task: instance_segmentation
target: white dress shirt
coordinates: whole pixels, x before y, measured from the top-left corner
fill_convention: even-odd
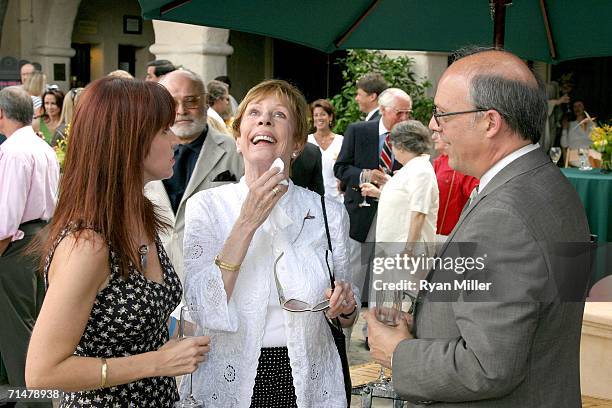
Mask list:
[[[60,170],[55,152],[47,143],[35,134],[31,126],[26,126],[15,131],[0,147],[0,240],[10,237],[12,242],[22,239],[24,234],[19,228],[20,224],[37,219],[46,220],[50,219],[53,214],[57,201],[58,187]]]
[[[522,156],[540,147],[539,143],[527,145],[511,153],[500,160],[496,163],[488,170],[485,173],[480,179],[479,185],[477,187],[477,193],[482,192],[486,186],[493,178],[496,175],[504,168],[508,165]]]
[[[250,407],[261,348],[274,341],[283,340],[277,336],[268,336],[267,330],[282,328],[290,360],[298,407],[346,407],[341,363],[331,332],[322,312],[291,313],[280,309],[274,277],[274,261],[283,254],[278,263],[277,272],[286,299],[294,298],[314,304],[324,299],[324,292],[331,284],[325,264],[327,242],[320,198],[317,194],[290,183],[288,191],[279,201],[266,221],[255,233],[239,273],[231,298],[228,303],[220,269],[214,264],[214,257],[220,252],[240,212],[249,190],[243,177],[239,184],[226,185],[197,193],[187,202],[184,246],[185,286],[185,302],[204,305],[206,334],[211,335],[211,350],[206,360],[193,375],[193,391],[209,407]],[[333,264],[336,280],[352,281],[348,266],[348,242],[349,220],[344,206],[332,200],[325,200],[333,249]],[[358,290],[354,287],[358,304],[360,304]]]

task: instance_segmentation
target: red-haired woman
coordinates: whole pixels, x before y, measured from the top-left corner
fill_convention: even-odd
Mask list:
[[[182,293],[181,284],[157,236],[164,223],[156,215],[152,204],[143,195],[145,182],[167,178],[172,175],[174,135],[169,129],[175,118],[175,104],[170,94],[157,83],[107,77],[91,83],[82,95],[73,121],[57,207],[42,249],[47,256],[43,265],[48,291],[31,339],[26,366],[26,382],[29,387],[65,390],[61,407],[107,407],[111,406],[168,407],[178,398],[174,377],[194,371],[209,350],[209,337],[195,337],[182,341],[168,340],[167,319],[180,300]]]

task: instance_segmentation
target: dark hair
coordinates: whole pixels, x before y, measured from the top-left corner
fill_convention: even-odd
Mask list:
[[[218,76],[215,78],[213,79],[224,83],[228,86],[228,89],[231,88],[231,81],[229,77],[229,76],[224,75],[222,76]]]
[[[11,86],[0,90],[0,109],[8,119],[13,120],[26,126],[32,124],[33,110],[33,105],[31,96],[21,87]]]
[[[358,89],[362,89],[364,91],[368,94],[374,93],[378,96],[386,89],[390,86],[388,84],[382,75],[378,73],[370,73],[366,74],[359,79],[356,84]]]
[[[152,241],[157,231],[165,227],[165,223],[156,214],[152,203],[144,196],[143,189],[144,179],[143,164],[157,132],[172,125],[175,117],[175,102],[169,92],[157,83],[113,77],[104,77],[89,84],[81,95],[71,124],[70,135],[65,161],[65,171],[60,182],[58,203],[49,228],[49,234],[42,246],[42,254],[46,255],[63,229],[69,225],[91,226],[115,248],[121,251],[120,264],[125,277],[129,272],[129,263],[139,266],[140,258],[138,251],[140,243],[134,235],[134,228],[138,225],[144,226],[146,237]],[[76,240],[84,236],[77,232]]]
[[[433,144],[430,130],[419,121],[415,120],[407,120],[398,123],[393,127],[390,133],[390,140],[395,147],[407,151],[418,154],[428,153],[432,148]]]
[[[328,100],[324,99],[320,99],[316,100],[310,104],[310,111],[312,116],[314,113],[314,109],[318,107],[323,109],[327,114],[334,117],[335,119],[335,110],[333,106]]]
[[[538,76],[527,66],[525,66],[531,73],[537,85],[535,86],[523,80],[509,78],[498,71],[496,64],[475,67],[470,79],[469,98],[476,109],[494,109],[500,114],[511,130],[519,134],[522,139],[537,143],[543,134],[547,115],[547,98],[545,86]],[[498,52],[519,58],[504,49],[476,46],[461,48],[453,54],[455,61],[484,52]]]
[[[42,99],[43,113],[44,116],[48,116],[48,115],[44,106],[44,100],[47,95],[52,95],[54,96],[56,100],[56,104],[60,110],[60,117],[63,106],[64,94],[61,90],[57,89],[47,89],[43,94],[41,98]]]
[[[220,98],[228,94],[228,86],[224,83],[216,80],[212,80],[206,85],[207,91],[207,105],[212,106]]]
[[[147,67],[155,67],[154,72],[155,76],[159,77],[167,74],[177,69],[169,60],[162,59],[160,60],[154,60],[147,63]]]

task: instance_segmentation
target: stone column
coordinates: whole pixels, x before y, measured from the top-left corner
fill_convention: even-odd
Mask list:
[[[43,67],[43,71],[47,77],[47,82],[59,85],[62,90],[66,91],[70,89],[70,60],[75,54],[75,50],[71,48],[56,47],[48,46],[40,46],[32,49],[32,59],[40,63]],[[61,81],[54,78],[54,64],[58,64],[63,65],[64,75],[65,80]]]
[[[434,97],[437,86],[439,80],[446,69],[448,64],[448,53],[436,52],[410,51],[385,51],[385,53],[391,57],[405,56],[414,59],[413,71],[420,81],[428,80],[433,85],[424,92],[429,97]]]
[[[156,42],[150,48],[150,52],[155,55],[157,59],[166,59],[178,66],[182,66],[200,75],[205,83],[220,75],[226,75],[227,69],[227,57],[233,53],[233,49],[227,42],[229,38],[229,30],[170,22],[154,20],[153,24]]]
[[[40,63],[47,78],[48,83],[58,84],[65,92],[70,88],[70,58],[75,55],[75,51],[70,47],[74,21],[77,13],[80,0],[48,0],[44,2],[25,2],[21,0],[21,17],[20,21],[22,57]],[[65,80],[55,79],[54,74],[54,64],[63,64]],[[31,18],[27,16],[30,11]]]

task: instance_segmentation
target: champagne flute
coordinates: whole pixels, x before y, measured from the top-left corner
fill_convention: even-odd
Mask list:
[[[393,327],[399,325],[402,318],[402,309],[403,291],[391,289],[388,289],[384,288],[376,291],[375,298],[375,315],[378,321],[388,326],[392,326]],[[380,390],[388,392],[394,391],[392,387],[389,383],[385,376],[384,368],[381,364],[379,376],[374,385],[374,387]]]
[[[179,338],[183,339],[187,337],[203,336],[204,307],[192,304],[181,307],[179,330]],[[174,408],[205,408],[204,402],[194,398],[193,391],[192,372],[189,376],[189,395],[183,399],[175,403]]]
[[[360,186],[366,183],[369,183],[371,179],[370,176],[370,171],[366,169],[363,169],[360,174],[359,178],[360,184]],[[368,203],[365,195],[363,195],[363,200],[360,204],[359,202],[359,207],[369,207],[372,206]]]
[[[561,155],[561,148],[559,147],[551,147],[549,153],[549,155],[553,163],[556,165],[560,159]]]
[[[580,161],[580,165],[579,170],[585,171],[590,170],[592,170],[592,168],[589,164],[588,159],[589,149],[587,148],[580,148],[579,151]]]

